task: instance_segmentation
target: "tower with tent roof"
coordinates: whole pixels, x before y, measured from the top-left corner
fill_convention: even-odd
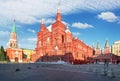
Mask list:
[[[7,50],[6,48],[7,55],[9,58],[10,62],[22,62],[22,49],[19,48],[18,43],[17,36],[16,27],[16,23],[14,19],[14,23],[12,29],[12,33],[11,31],[9,42],[7,44]]]

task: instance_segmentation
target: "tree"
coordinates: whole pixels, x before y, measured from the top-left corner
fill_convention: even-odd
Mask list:
[[[3,46],[1,46],[0,51],[0,61],[6,61],[8,57],[7,56],[5,51],[4,50]]]

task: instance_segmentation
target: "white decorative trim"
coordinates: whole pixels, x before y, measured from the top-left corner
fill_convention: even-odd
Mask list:
[[[15,39],[10,39],[10,41],[18,41]]]
[[[67,33],[71,33],[71,32],[68,28],[64,31]]]
[[[54,46],[56,47],[53,49],[58,50],[59,49],[58,46]]]
[[[51,32],[52,32],[52,25],[51,25],[47,27],[48,31]]]
[[[15,62],[15,59],[10,59],[11,62]]]
[[[24,61],[20,60],[18,61],[21,63]]]

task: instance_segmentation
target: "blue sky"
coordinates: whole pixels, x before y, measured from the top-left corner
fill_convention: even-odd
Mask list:
[[[98,39],[100,42],[102,50],[103,48],[105,43],[106,37],[109,41],[110,46],[112,45],[114,41],[120,40],[120,0],[0,0],[0,45],[3,45],[6,49],[6,45],[9,40],[11,29],[12,31],[13,20],[16,19],[16,23],[18,40],[19,44],[21,48],[25,48],[34,49],[36,46],[36,40],[37,33],[40,29],[40,26],[41,18],[44,17],[46,27],[53,23],[55,20],[55,18],[59,1],[61,2],[60,6],[60,10],[62,15],[62,20],[67,24],[74,36],[75,38],[76,36],[81,40],[83,40],[86,44],[91,45],[94,43],[95,47],[96,46]]]

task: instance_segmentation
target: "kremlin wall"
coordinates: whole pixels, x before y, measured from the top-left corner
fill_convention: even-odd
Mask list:
[[[103,53],[100,47],[100,43],[98,41],[96,50],[94,47],[93,47],[86,44],[82,41],[77,38],[73,37],[72,33],[67,25],[62,22],[62,17],[60,11],[60,9],[58,8],[56,16],[56,21],[51,24],[50,26],[46,27],[44,23],[45,22],[43,18],[41,22],[40,30],[37,34],[37,40],[36,47],[34,50],[30,50],[19,48],[18,43],[16,29],[16,24],[14,23],[12,31],[10,35],[10,37],[9,41],[7,45],[7,50],[6,48],[7,55],[9,58],[10,62],[56,62],[60,60],[66,62],[77,64],[81,64],[90,62],[91,63],[95,61],[93,60],[102,61],[105,59],[108,59],[110,62],[112,57],[112,61],[117,59],[117,56],[111,53],[111,49],[109,45],[108,40],[106,40],[106,41]],[[23,58],[24,55],[26,55],[26,58]]]

